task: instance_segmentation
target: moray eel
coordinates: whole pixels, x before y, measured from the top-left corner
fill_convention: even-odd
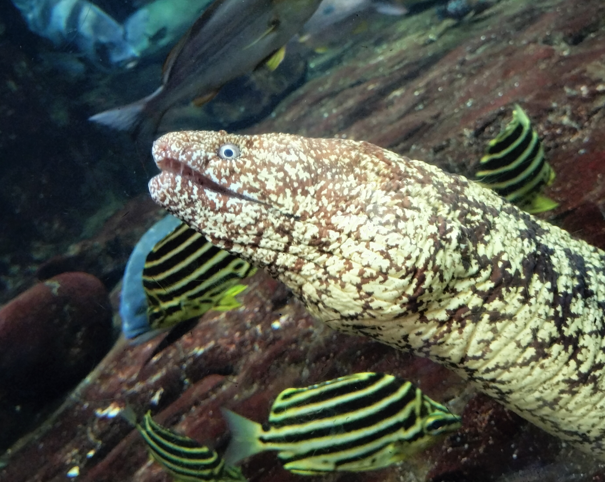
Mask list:
[[[313,139],[283,134],[241,136],[218,132],[184,132],[167,134],[155,142],[152,155],[163,172],[149,182],[152,199],[200,231],[213,243],[263,268],[288,285],[313,315],[339,331],[366,335],[391,346],[429,358],[448,367],[515,412],[553,434],[605,460],[605,350],[605,253],[526,213],[479,184],[417,160],[412,160],[368,143],[339,139]]]

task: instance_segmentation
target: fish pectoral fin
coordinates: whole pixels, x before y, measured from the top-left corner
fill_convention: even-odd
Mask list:
[[[290,462],[286,462],[288,458],[296,457],[297,453],[287,451],[283,451],[278,454],[278,458],[284,463],[284,468],[293,473],[300,475],[307,475],[311,476],[316,475],[326,475],[326,473],[334,472],[336,468],[335,464],[328,461],[315,458],[308,460],[298,460]]]
[[[523,207],[525,211],[531,214],[535,214],[547,211],[554,209],[560,205],[553,200],[541,194],[537,194],[531,201],[528,205]]]
[[[217,90],[200,96],[194,99],[193,98],[192,104],[197,107],[200,107],[212,100],[218,93],[218,90]]]
[[[550,171],[548,175],[548,179],[546,181],[546,186],[550,186],[554,181],[556,177],[556,173],[555,173],[554,169],[550,168]]]
[[[326,475],[326,473],[321,471],[296,469],[289,468],[288,470],[293,473],[298,475],[317,476]]]
[[[266,62],[266,66],[272,71],[275,71],[282,62],[284,60],[286,51],[286,47],[285,45],[279,49],[270,56]]]
[[[248,286],[239,284],[232,287],[223,294],[222,298],[218,302],[213,308],[213,310],[218,311],[228,311],[237,308],[243,305],[235,299],[235,296],[244,291]]]

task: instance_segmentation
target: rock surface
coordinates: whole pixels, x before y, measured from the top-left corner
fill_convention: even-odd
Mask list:
[[[106,354],[112,344],[112,313],[107,291],[98,279],[88,274],[75,272],[62,274],[36,285],[0,309],[0,417],[7,420],[0,435],[0,446],[5,448],[20,430],[18,424],[26,423],[26,418],[68,389],[76,385]]]
[[[358,474],[340,474],[304,480],[473,482],[588,481],[605,480],[605,473],[594,459],[576,452],[473,390],[445,369],[371,341],[335,333],[309,317],[295,300],[288,303],[285,288],[259,272],[240,298],[245,306],[229,313],[207,313],[193,330],[149,359],[161,339],[130,348],[122,340],[46,423],[12,448],[8,465],[0,473],[0,481],[62,481],[77,468],[80,481],[168,481],[169,477],[148,460],[140,437],[120,418],[107,418],[128,402],[140,413],[151,407],[157,421],[223,451],[227,442],[226,427],[217,410],[223,405],[262,423],[275,396],[286,387],[302,386],[358,371],[369,370],[390,372],[415,382],[431,397],[463,415],[463,429],[420,457],[390,469]],[[367,140],[411,157],[426,160],[449,171],[471,175],[488,142],[509,119],[512,105],[518,101],[532,118],[557,177],[546,194],[561,203],[556,211],[544,213],[543,217],[598,246],[605,247],[605,108],[605,5],[601,0],[574,2],[559,0],[502,0],[488,10],[457,23],[449,19],[440,24],[433,9],[402,19],[376,17],[364,31],[330,43],[326,54],[309,54],[309,81],[293,93],[268,117],[247,132],[283,131],[318,137],[341,136]],[[137,200],[115,215],[89,240],[73,244],[70,252],[44,265],[39,274],[45,278],[75,266],[94,273],[110,287],[116,282],[131,247],[142,233],[161,214],[144,201]],[[263,454],[247,460],[242,469],[249,480],[261,482],[302,480],[282,469],[273,454]]]

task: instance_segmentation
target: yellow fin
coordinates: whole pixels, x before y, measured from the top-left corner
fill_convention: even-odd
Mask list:
[[[267,60],[266,65],[271,71],[275,71],[281,63],[285,57],[286,49],[285,45],[279,49]]]
[[[238,284],[232,287],[224,293],[224,295],[212,309],[216,311],[228,311],[242,306],[242,304],[235,299],[235,296],[244,291],[247,287],[247,285]]]
[[[318,54],[323,54],[327,52],[329,50],[327,46],[321,46],[314,49],[314,52]]]
[[[547,197],[540,194],[537,194],[531,201],[528,205],[522,207],[527,212],[531,214],[535,214],[547,211],[554,209],[560,205],[553,200]]]
[[[554,169],[550,168],[550,173],[549,171],[548,178],[545,184],[547,185],[545,186],[549,186],[553,183],[556,176]],[[550,167],[550,165],[548,166]]]

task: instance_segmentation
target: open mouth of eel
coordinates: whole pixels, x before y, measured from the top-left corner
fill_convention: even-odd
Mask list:
[[[229,197],[262,204],[264,203],[239,193],[232,191],[204,176],[199,172],[184,163],[172,158],[165,158],[156,161],[158,168],[164,173],[168,173],[180,177],[197,185],[206,190],[212,191]]]

